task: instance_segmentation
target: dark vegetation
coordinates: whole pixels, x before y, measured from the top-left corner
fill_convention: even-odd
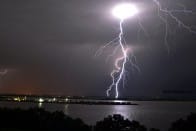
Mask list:
[[[2,108],[4,109],[0,109],[0,122],[1,120],[0,127],[0,131],[16,131],[14,130],[21,131],[89,131],[90,127],[83,123],[81,119],[73,119],[67,116],[65,116],[63,112],[61,112],[57,111],[52,113],[44,110],[44,109],[35,108],[26,110],[16,109],[12,109]]]
[[[189,115],[188,115],[186,119],[180,119],[172,123],[171,127],[170,127],[169,131],[196,131],[196,114],[192,113]]]
[[[17,109],[0,108],[0,131],[38,131],[36,130],[45,131],[159,131],[159,129],[155,129],[155,128],[148,129],[143,125],[136,121],[131,121],[127,119],[124,119],[124,117],[120,115],[116,114],[112,116],[105,117],[102,121],[98,121],[95,126],[89,126],[84,123],[81,119],[73,119],[70,117],[63,114],[65,113],[58,111],[54,112],[50,112],[43,110],[45,109],[33,108],[27,110]],[[169,131],[196,131],[196,114],[191,113],[186,119],[180,119],[172,123],[170,129],[169,127]]]
[[[118,114],[115,115],[106,117],[103,121],[101,121],[97,122],[94,128],[95,131],[147,131],[146,127],[142,125],[140,125],[140,123],[136,121],[129,121],[128,119],[124,119],[124,117],[120,115],[116,115]]]

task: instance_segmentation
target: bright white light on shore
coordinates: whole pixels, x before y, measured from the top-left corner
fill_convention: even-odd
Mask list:
[[[138,10],[135,5],[128,3],[124,3],[122,4],[117,5],[113,8],[112,13],[113,15],[118,18],[122,20],[126,19],[135,15],[138,13]]]
[[[39,97],[39,101],[40,103],[44,102],[44,99],[40,98]]]

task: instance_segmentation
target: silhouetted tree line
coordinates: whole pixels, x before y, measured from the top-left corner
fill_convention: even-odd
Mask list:
[[[96,131],[147,131],[146,127],[142,125],[140,125],[140,123],[136,121],[131,121],[127,119],[124,119],[124,117],[120,115],[116,114],[112,116],[109,116],[102,121],[97,122],[94,129]]]
[[[188,115],[186,119],[180,119],[172,123],[171,127],[170,127],[169,131],[196,131],[196,114],[194,113],[190,113],[192,114]]]
[[[22,131],[89,131],[90,129],[90,127],[83,123],[81,119],[73,119],[65,115],[63,114],[65,113],[58,111],[54,112],[50,112],[43,110],[45,109],[34,108],[26,110],[18,109],[12,109],[2,108],[4,109],[0,109],[0,131],[13,131],[17,130]]]
[[[84,123],[81,119],[73,119],[62,112],[61,111],[51,112],[45,111],[44,109],[36,108],[32,108],[27,110],[17,109],[0,108],[0,131],[37,131],[41,130],[46,131],[161,131],[158,129],[152,128],[148,130],[145,126],[136,121],[131,121],[127,119],[124,119],[124,117],[120,115],[116,114],[112,116],[110,115],[102,120],[103,121],[99,121],[93,126],[89,126]],[[185,119],[180,119],[172,123],[170,129],[169,127],[169,131],[196,131],[196,114],[192,113]]]

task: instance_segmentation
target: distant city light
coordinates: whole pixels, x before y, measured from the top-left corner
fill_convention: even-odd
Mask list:
[[[40,98],[39,97],[39,101],[40,103],[44,102],[44,99]]]
[[[68,102],[69,100],[70,99],[66,98],[65,101]]]
[[[19,101],[20,102],[21,101],[19,97],[17,97],[13,99],[15,100],[13,101]]]
[[[56,98],[53,98],[53,102],[57,101],[56,100]]]

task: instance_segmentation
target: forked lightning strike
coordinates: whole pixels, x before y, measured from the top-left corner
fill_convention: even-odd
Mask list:
[[[119,98],[119,88],[121,83],[122,83],[124,87],[124,83],[126,76],[126,65],[129,61],[131,64],[131,66],[139,72],[140,72],[140,70],[136,63],[133,61],[136,61],[136,57],[134,55],[132,51],[131,52],[131,58],[129,58],[129,48],[126,47],[126,42],[123,37],[123,24],[124,20],[137,14],[138,13],[138,9],[133,5],[129,3],[124,3],[118,5],[114,8],[112,14],[116,17],[120,19],[119,25],[120,31],[119,35],[113,40],[109,42],[104,46],[99,49],[96,53],[96,56],[101,55],[104,49],[110,47],[114,45],[115,47],[112,53],[108,56],[106,60],[107,60],[111,57],[117,55],[117,51],[121,51],[122,56],[116,58],[114,65],[115,68],[113,70],[110,74],[111,78],[112,78],[112,82],[108,89],[106,91],[106,96],[110,96],[112,91],[115,90],[115,98]],[[175,17],[175,13],[179,13],[195,15],[196,13],[191,10],[187,10],[185,6],[181,4],[177,5],[183,8],[181,9],[171,9],[163,8],[159,0],[152,0],[152,2],[154,2],[157,7],[158,11],[158,16],[160,19],[165,25],[165,29],[164,42],[167,48],[169,54],[170,51],[168,43],[168,38],[169,32],[168,28],[169,24],[168,21],[168,17],[178,24],[178,27],[180,27],[190,32],[191,33],[196,34],[196,30],[195,30],[194,26],[190,26],[182,21],[176,16]],[[142,24],[139,15],[138,18],[138,24],[140,28],[140,30],[144,30],[143,31],[146,36],[149,36],[147,32]]]
[[[97,51],[96,55],[100,55],[104,49],[111,45],[112,44],[116,44],[116,46],[112,54],[107,57],[107,60],[111,57],[115,55],[118,50],[120,50],[121,54],[123,55],[117,58],[116,59],[114,65],[115,68],[113,70],[110,75],[112,79],[112,82],[108,89],[106,91],[106,95],[109,96],[114,87],[115,91],[115,98],[118,98],[119,96],[119,86],[121,82],[122,82],[124,86],[124,83],[126,75],[126,71],[125,67],[127,62],[130,61],[132,66],[133,64],[133,68],[139,69],[136,64],[133,63],[132,60],[129,59],[128,54],[129,48],[126,47],[126,43],[123,37],[123,24],[124,20],[135,15],[138,11],[136,7],[134,5],[126,3],[122,3],[124,4],[117,5],[113,10],[113,15],[119,19],[120,19],[119,26],[120,31],[118,37],[108,43]]]
[[[156,5],[158,9],[158,15],[159,17],[165,25],[165,31],[164,42],[167,48],[169,54],[170,50],[169,45],[168,46],[168,41],[167,39],[169,34],[168,29],[168,24],[169,24],[167,20],[167,18],[165,18],[165,17],[161,15],[161,13],[168,16],[175,21],[178,25],[178,27],[180,27],[190,32],[191,33],[196,34],[196,30],[194,30],[193,26],[190,26],[186,24],[176,16],[175,17],[174,13],[192,14],[192,15],[196,14],[196,13],[191,10],[187,10],[185,6],[181,4],[177,4],[179,5],[184,9],[179,10],[181,9],[174,9],[168,10],[167,8],[163,8],[160,2],[158,1],[160,0],[153,0],[153,1]]]
[[[119,95],[118,90],[119,85],[120,81],[124,78],[123,77],[125,70],[125,65],[127,62],[127,48],[126,50],[122,42],[123,36],[123,30],[122,26],[123,22],[123,18],[120,22],[120,26],[119,41],[120,46],[122,54],[123,54],[123,56],[116,59],[115,64],[115,68],[117,68],[113,70],[110,75],[111,75],[112,79],[112,83],[109,87],[106,92],[108,97],[109,95],[110,97],[110,91],[111,91],[114,86],[115,88],[115,93],[116,91],[115,98],[118,98]],[[115,78],[115,74],[120,74],[116,77],[118,78]],[[122,66],[120,66],[120,62],[122,61]]]

